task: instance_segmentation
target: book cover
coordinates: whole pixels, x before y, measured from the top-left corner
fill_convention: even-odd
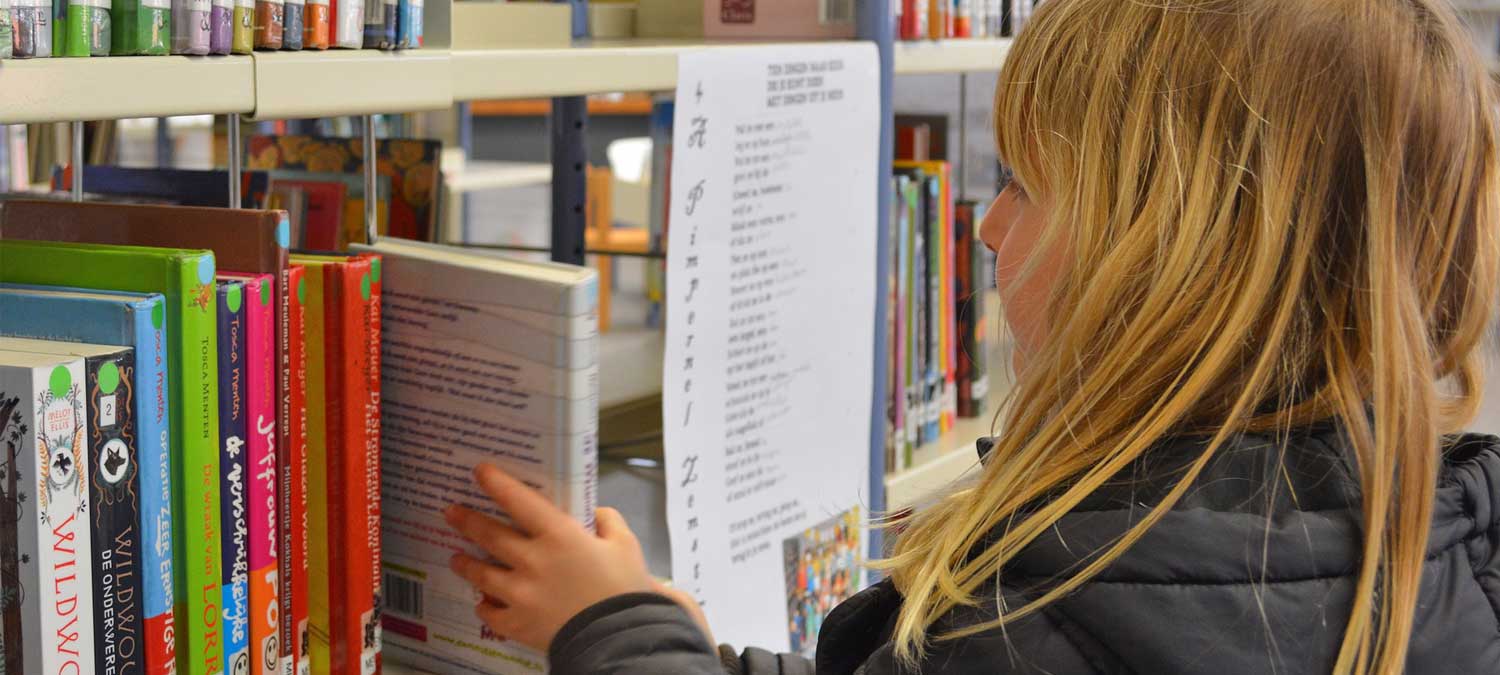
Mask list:
[[[211,0],[209,19],[210,23],[209,54],[221,55],[230,54],[233,48],[234,26],[234,0]]]
[[[382,503],[383,645],[389,657],[435,672],[514,673],[542,671],[544,656],[502,640],[484,628],[471,611],[478,599],[469,585],[448,570],[447,559],[467,545],[440,525],[442,508],[453,501],[499,516],[493,505],[472,492],[470,469],[480,461],[495,461],[587,525],[592,526],[597,472],[597,275],[587,268],[520,261],[431,244],[382,238],[374,247],[352,247],[382,255],[381,402],[382,494],[401,496]]]
[[[396,37],[397,7],[395,0],[365,0],[364,11],[363,48],[388,50],[395,48]]]
[[[245,302],[242,281],[219,278],[217,285],[218,395],[219,425],[221,449],[219,480],[221,499],[222,564],[221,571],[224,667],[228,673],[249,673],[248,520],[248,410]]]
[[[378,463],[372,465],[369,425],[371,394],[371,325],[372,262],[368,258],[296,254],[292,259],[306,268],[308,277],[322,277],[307,288],[316,298],[308,302],[312,315],[309,324],[321,323],[321,356],[309,361],[310,376],[317,377],[321,365],[321,394],[325,403],[319,444],[318,424],[314,422],[309,457],[313,498],[309,500],[310,541],[311,651],[313,672],[329,672],[334,675],[374,673],[380,647],[375,582],[371,575],[379,555],[379,528],[369,529],[370,509],[378,519],[378,493],[369,494],[369,484],[378,473]],[[326,495],[318,499],[319,487]]]
[[[278,480],[280,468],[276,443],[279,402],[275,400],[280,368],[274,357],[278,330],[274,322],[273,280],[270,275],[244,275],[224,274],[219,278],[243,281],[245,350],[244,383],[247,434],[246,477],[248,545],[249,639],[250,673],[257,675],[280,675],[280,612],[279,557],[280,538]]]
[[[126,345],[136,348],[132,381],[136,438],[136,459],[140,509],[143,633],[139,643],[147,674],[166,675],[175,671],[175,630],[173,608],[173,569],[169,403],[171,394],[166,381],[166,343],[163,296],[157,294],[96,291],[58,287],[0,284],[0,335],[27,337],[67,342]],[[17,322],[9,317],[27,317]]]
[[[424,29],[423,24],[424,0],[398,0],[398,26],[397,49],[410,49],[422,47],[424,42]]]
[[[303,49],[303,44],[305,28],[305,0],[285,0],[283,9],[284,23],[282,49],[295,51]]]
[[[330,42],[330,32],[331,26],[329,0],[306,0],[304,11],[304,26],[303,49],[328,49]]]
[[[261,274],[271,274],[276,281],[273,298],[278,303],[274,315],[280,327],[291,299],[287,282],[287,249],[291,228],[284,212],[270,211],[14,200],[0,206],[0,229],[7,237],[44,240],[55,239],[114,244],[135,243],[161,247],[182,246],[210,249],[226,269]],[[285,433],[293,427],[286,418],[293,410],[285,403],[279,411],[277,447],[292,445]],[[292,657],[291,626],[283,626],[282,655],[284,662]],[[276,394],[285,402],[289,375],[284,371]],[[286,338],[279,335],[276,359],[285,359],[281,351]]]
[[[235,54],[249,54],[253,52],[254,40],[255,0],[233,0],[233,21],[231,41],[231,52]]]
[[[179,55],[205,55],[209,53],[211,0],[171,0],[171,53]]]
[[[389,204],[388,224],[381,234],[408,239],[426,240],[431,238],[435,227],[437,198],[440,181],[437,161],[442,148],[439,141],[400,139],[382,139],[377,141],[377,165],[379,175],[390,179],[389,191],[382,190],[381,195]],[[362,176],[363,149],[360,139],[331,138],[297,135],[253,136],[248,141],[250,169],[259,170],[304,170]],[[359,213],[360,228],[347,242],[363,241],[362,209]]]
[[[16,601],[5,606],[5,671],[19,673],[79,673],[92,671],[95,655],[94,614],[91,600],[93,547],[89,525],[89,496],[83,359],[71,356],[0,351],[0,436],[10,471],[5,472],[0,510],[8,523],[17,523],[0,531],[0,570],[11,583],[17,583]]]
[[[980,249],[983,244],[977,239],[978,203],[971,201],[958,201],[955,210],[954,240],[957,254],[956,267],[958,284],[955,310],[961,346],[958,356],[957,393],[957,412],[960,417],[972,418],[982,415],[987,405],[988,381],[987,377],[988,357],[985,335],[985,300],[983,291],[986,271]]]
[[[112,40],[111,7],[110,0],[67,0],[58,5],[66,7],[66,42],[63,55],[71,57],[109,56]]]
[[[228,172],[221,170],[207,170],[136,168],[85,164],[84,180],[91,194],[129,197],[170,202],[175,205],[220,208],[229,203]],[[241,206],[246,209],[261,209],[266,203],[269,192],[270,177],[264,172],[247,171],[242,174],[241,189]],[[71,167],[56,169],[53,174],[52,186],[54,190],[66,190],[71,183]]]
[[[170,52],[170,0],[111,0],[112,41],[110,51],[111,55],[164,55]]]
[[[282,624],[281,637],[283,675],[306,675],[311,672],[309,624],[308,456],[308,401],[306,313],[307,284],[303,266],[291,266],[286,274],[289,300],[280,316],[282,329],[280,333],[281,377],[280,419],[285,421],[277,438],[289,451],[281,455],[280,475],[284,489],[280,491],[282,556],[280,560]]]
[[[134,423],[134,349],[130,347],[6,337],[0,339],[0,350],[46,354],[84,359],[83,398],[85,402],[87,481],[89,534],[94,547],[91,563],[95,647],[94,672],[139,675],[145,672],[144,653],[140,639],[144,632],[141,602],[142,584],[140,513],[137,438]]]
[[[255,0],[254,42],[256,50],[278,50],[283,47],[284,37],[284,0]]]
[[[167,375],[173,399],[181,403],[170,407],[174,512],[174,583],[175,615],[184,619],[175,625],[177,672],[184,675],[209,675],[223,670],[218,572],[221,567],[219,528],[217,381],[217,346],[213,335],[217,301],[213,293],[214,257],[206,251],[10,240],[0,240],[0,254],[7,261],[0,269],[0,281],[51,285],[78,284],[112,290],[159,293],[166,297],[166,329],[169,337]],[[7,204],[4,217],[10,217],[12,202]]]
[[[274,181],[276,188],[284,186],[301,189],[306,197],[306,211],[301,236],[292,237],[291,246],[315,250],[338,250],[345,201],[348,188],[344,183],[336,181],[301,180],[276,177]]]
[[[357,49],[362,47],[364,24],[365,0],[329,0],[331,20],[330,47]]]

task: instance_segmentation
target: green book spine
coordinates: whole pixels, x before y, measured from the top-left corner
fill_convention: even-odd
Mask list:
[[[177,671],[180,675],[221,675],[223,668],[218,421],[215,266],[210,252],[138,247],[0,240],[0,281],[94,288],[104,290],[162,293],[166,299],[169,388],[175,404],[170,409],[173,492],[174,577]]]

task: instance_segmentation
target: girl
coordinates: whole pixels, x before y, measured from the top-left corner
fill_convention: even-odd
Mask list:
[[[982,223],[982,238],[998,254],[997,279],[1017,348],[1015,397],[978,477],[912,518],[882,566],[890,577],[839,606],[821,629],[816,663],[757,651],[715,651],[693,603],[652,586],[636,542],[617,513],[601,508],[597,534],[589,533],[494,467],[481,467],[477,480],[514,519],[515,528],[455,508],[450,522],[505,567],[459,555],[453,566],[491,599],[477,611],[496,632],[547,651],[554,673],[1249,673],[1500,673],[1500,439],[1458,433],[1474,414],[1482,387],[1477,349],[1498,297],[1496,103],[1487,71],[1444,0],[1048,0],[1016,40],[1000,76],[995,118],[999,154],[1015,174]]]

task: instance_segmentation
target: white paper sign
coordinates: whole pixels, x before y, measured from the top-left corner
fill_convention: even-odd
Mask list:
[[[794,49],[757,47],[705,50],[681,56],[675,110],[669,227],[663,415],[673,582],[699,598],[718,639],[743,646],[810,653],[823,615],[862,586],[868,500],[877,231],[878,73],[875,48],[868,43],[833,43]]]

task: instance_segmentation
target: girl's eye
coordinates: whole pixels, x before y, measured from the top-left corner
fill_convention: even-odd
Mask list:
[[[1022,198],[1026,198],[1026,193],[1017,180],[1011,168],[1005,164],[1000,164],[998,170],[997,184],[1001,192],[1010,191],[1018,197]]]

